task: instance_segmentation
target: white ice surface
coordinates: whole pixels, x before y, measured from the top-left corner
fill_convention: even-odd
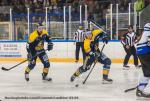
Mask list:
[[[30,81],[26,82],[24,78],[24,70],[27,65],[27,63],[21,65],[9,71],[4,71],[0,70],[0,100],[5,101],[137,101],[137,97],[135,95],[135,91],[127,92],[129,93],[124,93],[125,88],[126,89],[131,88],[136,86],[140,75],[142,75],[141,69],[136,69],[132,64],[130,70],[125,70],[121,69],[123,68],[121,64],[112,64],[110,74],[110,78],[114,79],[113,84],[102,84],[102,65],[98,63],[91,74],[85,85],[82,85],[82,81],[84,80],[87,75],[87,73],[85,73],[78,79],[73,83],[70,82],[70,77],[81,64],[71,63],[58,63],[52,62],[51,65],[49,72],[49,76],[52,77],[53,81],[51,82],[43,82],[41,79],[41,74],[43,67],[41,63],[37,63],[36,67],[34,68],[30,74]],[[78,99],[42,99],[43,96],[44,97],[72,97],[78,97]],[[6,99],[6,97],[40,97],[41,99],[17,99],[19,100],[11,99]],[[16,64],[17,62],[15,63],[1,63],[0,66],[4,66],[8,68]],[[75,87],[75,84],[79,84],[79,88]],[[147,87],[147,91],[150,92],[150,87]],[[139,101],[143,101],[145,100],[141,100]]]

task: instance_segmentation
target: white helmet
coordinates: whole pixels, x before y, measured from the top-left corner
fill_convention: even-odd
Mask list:
[[[150,30],[150,23],[146,23],[144,27],[144,30]]]

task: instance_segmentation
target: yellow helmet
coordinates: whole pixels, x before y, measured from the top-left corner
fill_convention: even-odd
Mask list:
[[[79,29],[83,30],[81,29],[83,29],[83,25],[81,24],[79,24]]]

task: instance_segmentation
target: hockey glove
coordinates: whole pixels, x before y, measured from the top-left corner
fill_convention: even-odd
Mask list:
[[[90,56],[95,57],[96,54],[95,53],[91,51],[89,54]]]
[[[51,42],[49,43],[48,44],[48,48],[47,46],[48,51],[52,50],[53,48],[53,43]]]
[[[109,38],[108,34],[104,34],[102,38],[103,43],[106,43],[107,45]]]
[[[103,43],[106,43],[107,45],[108,41],[108,38],[106,37],[102,39]]]
[[[51,42],[51,36],[46,34],[45,33],[42,37],[44,41],[45,40],[47,42]]]

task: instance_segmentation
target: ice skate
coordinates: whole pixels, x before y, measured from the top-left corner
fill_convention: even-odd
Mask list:
[[[143,66],[141,65],[136,65],[134,66],[138,69]]]
[[[29,73],[25,73],[25,80],[28,81],[29,81]]]
[[[42,75],[42,79],[45,81],[52,81],[52,78],[51,78],[46,75],[46,77],[43,73]]]
[[[139,97],[141,97],[150,98],[150,94],[148,93],[146,93],[142,91],[137,88],[136,92],[136,96]]]
[[[103,84],[112,84],[113,80],[109,78],[104,79],[103,77],[102,85]]]
[[[131,67],[127,65],[123,65],[123,70],[129,70],[130,68]]]
[[[76,76],[74,75],[72,75],[70,79],[70,82],[73,82],[75,80]]]

